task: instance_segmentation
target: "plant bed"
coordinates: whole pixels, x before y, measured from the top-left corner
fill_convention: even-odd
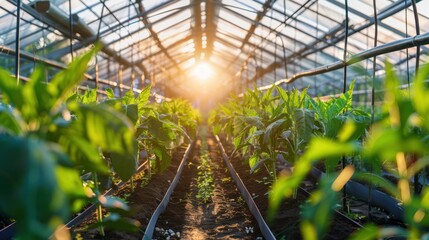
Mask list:
[[[304,191],[298,190],[296,198],[287,199],[283,202],[278,211],[274,220],[267,222],[277,239],[302,239],[300,228],[301,205],[307,200],[308,196]],[[230,160],[237,172],[252,195],[254,200],[264,217],[268,215],[268,193],[271,183],[269,174],[262,168],[258,171],[251,174],[249,170],[249,167],[241,158],[235,157]],[[345,239],[353,232],[359,228],[356,225],[344,220],[344,218],[338,215],[334,215],[330,228],[325,238],[326,239]],[[223,141],[227,154],[231,153],[233,149],[232,145],[228,144]]]
[[[146,175],[142,174],[138,174],[134,180],[135,189],[132,193],[131,191],[129,182],[116,191],[115,195],[125,200],[131,208],[132,215],[129,217],[136,220],[141,224],[140,231],[135,233],[129,232],[122,232],[115,230],[106,229],[104,237],[100,235],[97,228],[90,228],[90,226],[96,222],[96,215],[94,214],[88,219],[83,222],[72,229],[72,236],[76,238],[79,237],[82,239],[141,239],[144,231],[152,213],[155,210],[169,186],[176,173],[178,167],[182,159],[188,145],[183,145],[177,148],[176,148],[173,154],[171,163],[167,169],[161,173],[156,174],[148,181]]]
[[[233,238],[242,239],[258,239],[261,235],[257,225],[235,185],[226,168],[213,138],[208,138],[207,141],[213,181],[212,197],[204,203],[203,199],[196,196],[201,193],[201,185],[198,187],[198,176],[200,161],[199,153],[201,149],[201,141],[197,141],[193,155],[189,160],[188,164],[185,168],[180,183],[175,190],[171,198],[166,210],[159,218],[155,230],[154,239],[229,239]],[[170,232],[175,234],[165,233]]]

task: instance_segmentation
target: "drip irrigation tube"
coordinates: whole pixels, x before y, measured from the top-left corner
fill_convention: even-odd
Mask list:
[[[359,200],[364,202],[368,202],[368,197],[370,194],[370,202],[371,206],[375,206],[386,211],[391,215],[393,220],[402,221],[403,223],[405,217],[403,209],[400,202],[391,196],[374,188],[370,189],[369,187],[354,181],[350,180],[345,184],[346,188],[347,194],[352,196]],[[313,166],[310,172],[310,176],[315,179],[318,179],[327,174],[314,167]],[[282,156],[278,154],[277,159],[284,162],[288,165],[292,166],[293,165]]]
[[[96,209],[96,205],[93,204],[87,208],[82,212],[80,213],[66,224],[64,227],[70,228],[80,223],[91,215]],[[16,231],[16,226],[14,222],[6,227],[0,230],[0,240],[6,240],[13,239],[15,235]],[[144,162],[137,168],[136,173],[140,172],[141,171],[148,165],[148,161],[147,160]],[[109,188],[103,195],[104,196],[109,196],[113,194],[114,192],[113,188]],[[117,188],[121,187],[130,181],[125,182],[121,181],[117,186]]]
[[[178,183],[180,179],[180,177],[186,164],[186,161],[191,151],[194,148],[195,142],[194,140],[187,148],[182,160],[177,171],[177,173],[162,200],[152,215],[145,231],[144,235],[142,239],[145,240],[151,240],[156,226],[157,221],[159,217],[165,210],[168,204],[170,197]]]
[[[268,240],[272,240],[276,239],[262,216],[251,195],[246,188],[244,184],[240,178],[231,164],[219,137],[216,134],[215,137],[221,151],[222,156],[226,165],[236,184],[248,206],[250,211],[255,218],[258,223],[259,227],[264,238]]]
[[[397,220],[403,222],[405,217],[404,210],[401,205],[399,201],[389,195],[385,193],[369,187],[354,181],[349,180],[346,185],[346,190],[349,195],[353,196],[357,199],[366,202],[368,201],[368,197],[370,194],[370,202],[371,206],[374,206],[387,211],[392,217],[392,219]],[[325,173],[313,167],[310,174],[317,179],[325,175]]]

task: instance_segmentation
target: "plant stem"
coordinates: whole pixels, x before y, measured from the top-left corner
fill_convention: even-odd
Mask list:
[[[131,188],[131,192],[134,192],[134,185],[133,176],[131,176],[130,183]]]
[[[99,224],[99,231],[102,236],[105,236],[104,229],[102,223],[103,216],[102,213],[102,208],[101,204],[97,202],[97,220]],[[95,192],[97,197],[100,195],[98,179],[98,176],[96,172],[94,172],[93,176]]]

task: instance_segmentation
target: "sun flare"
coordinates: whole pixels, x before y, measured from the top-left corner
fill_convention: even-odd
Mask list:
[[[201,62],[196,65],[192,71],[192,77],[201,82],[206,82],[214,75],[214,71],[212,67],[206,62]]]

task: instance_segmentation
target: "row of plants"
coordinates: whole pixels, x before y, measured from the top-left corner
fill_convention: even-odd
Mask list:
[[[215,133],[224,133],[227,140],[232,141],[235,147],[233,154],[239,153],[248,162],[252,172],[264,166],[272,176],[273,186],[269,196],[271,209],[268,216],[272,219],[284,198],[293,197],[296,190],[314,166],[322,162],[327,173],[320,179],[318,188],[304,205],[301,215],[301,232],[305,239],[322,239],[341,196],[341,191],[350,179],[365,182],[386,192],[400,201],[404,210],[404,221],[407,228],[393,227],[380,227],[370,223],[350,238],[357,239],[376,239],[392,236],[401,236],[410,239],[416,239],[429,236],[425,233],[429,223],[428,206],[429,190],[424,186],[421,194],[412,194],[410,180],[420,172],[426,168],[429,162],[427,158],[429,121],[429,103],[426,97],[429,91],[425,82],[429,75],[429,65],[422,67],[416,75],[412,89],[404,91],[399,89],[399,82],[391,65],[387,64],[385,82],[385,96],[380,115],[375,117],[372,124],[371,116],[363,110],[352,106],[353,83],[345,94],[324,102],[310,97],[306,93],[295,90],[288,92],[278,87],[274,87],[263,93],[255,90],[246,92],[241,98],[235,96],[228,102],[218,107],[211,115],[210,122]],[[276,160],[280,154],[293,165],[293,172],[282,172],[277,177]],[[396,177],[398,183],[388,181],[380,176],[385,171]]]
[[[201,134],[201,138],[200,161],[200,165],[197,167],[198,171],[197,183],[198,191],[195,197],[204,203],[207,203],[212,201],[213,192],[214,188],[214,183],[213,174],[211,166],[211,160],[209,155],[207,142],[206,129],[204,128]]]
[[[136,98],[133,92],[127,92],[122,98],[115,97],[112,90],[106,90],[106,97],[100,100],[96,90],[90,90],[80,94],[76,92],[78,84],[83,80],[88,64],[100,47],[95,48],[78,58],[65,69],[54,76],[49,84],[45,83],[43,65],[35,69],[28,82],[18,84],[8,71],[0,70],[0,89],[2,96],[0,104],[0,153],[2,157],[0,163],[0,212],[16,221],[17,231],[17,239],[46,239],[54,233],[70,236],[63,224],[90,202],[98,205],[98,223],[93,227],[99,227],[101,236],[105,233],[103,227],[115,227],[121,230],[136,230],[139,225],[121,216],[128,215],[129,207],[118,198],[102,196],[103,190],[111,179],[130,180],[135,173],[139,162],[139,152],[145,150],[150,159],[152,169],[158,171],[164,170],[171,160],[171,150],[180,143],[181,135],[188,139],[190,134],[194,134],[199,115],[188,103],[182,100],[175,100],[171,103],[164,103],[159,106],[149,104],[150,87],[145,88]],[[109,212],[104,218],[101,208],[105,209]]]

